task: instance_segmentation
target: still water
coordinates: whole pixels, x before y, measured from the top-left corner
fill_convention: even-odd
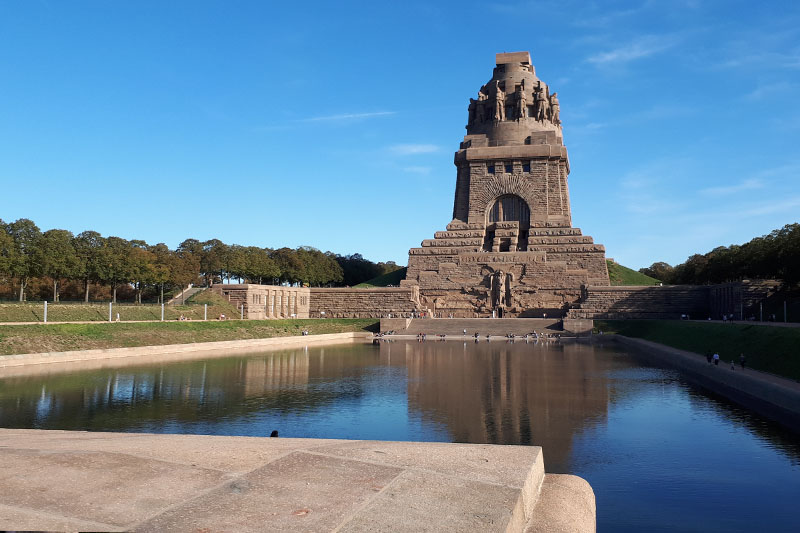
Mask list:
[[[795,531],[800,521],[800,436],[719,398],[684,383],[676,372],[645,365],[616,346],[601,347],[577,343],[472,343],[428,341],[318,347],[196,361],[65,372],[39,368],[38,374],[0,379],[0,427],[108,431],[266,436],[275,428],[285,437],[431,441],[542,445],[547,472],[572,473],[588,479],[597,494],[598,531]]]

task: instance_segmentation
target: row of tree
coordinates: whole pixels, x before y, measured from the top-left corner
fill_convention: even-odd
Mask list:
[[[657,262],[648,267],[640,269],[641,272],[668,284],[698,284],[719,283],[749,279],[780,279],[790,286],[800,283],[800,224],[793,223],[771,232],[770,234],[755,238],[742,245],[721,246],[705,254],[695,254],[688,258],[685,262],[674,267],[664,262]]]
[[[28,218],[5,224],[0,218],[0,284],[10,288],[21,302],[26,299],[26,291],[32,281],[47,278],[52,284],[53,301],[59,301],[62,286],[81,282],[84,302],[90,300],[90,286],[110,286],[112,301],[117,302],[117,288],[133,289],[135,302],[141,303],[145,292],[163,302],[165,290],[195,284],[207,284],[234,280],[241,282],[275,284],[286,283],[313,286],[355,284],[401,268],[393,262],[374,263],[357,254],[342,256],[308,247],[271,249],[252,246],[228,245],[216,239],[202,242],[195,239],[186,239],[174,251],[162,243],[151,245],[141,240],[128,240],[114,236],[104,237],[96,231],[85,231],[76,235],[64,229],[53,229],[43,232]]]

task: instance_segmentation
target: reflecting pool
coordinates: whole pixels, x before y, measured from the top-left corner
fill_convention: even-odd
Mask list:
[[[313,347],[251,355],[79,371],[40,367],[35,374],[0,379],[0,427],[80,430],[266,436],[276,429],[282,437],[400,440],[542,445],[547,472],[576,474],[590,481],[596,493],[599,531],[794,531],[800,517],[800,436],[684,382],[676,372],[646,365],[619,347],[569,343],[427,341]]]

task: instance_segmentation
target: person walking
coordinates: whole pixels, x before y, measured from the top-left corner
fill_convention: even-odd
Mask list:
[[[739,359],[741,368],[743,371],[745,367],[746,358],[742,352]]]
[[[718,366],[720,357],[718,353],[714,353],[713,357],[714,365],[717,366]]]

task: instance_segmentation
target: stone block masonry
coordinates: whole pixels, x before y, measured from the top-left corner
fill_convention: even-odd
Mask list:
[[[249,284],[216,284],[211,289],[225,298],[239,309],[244,308],[244,317],[248,319],[293,318],[309,318],[310,298],[310,288]]]
[[[380,318],[392,316],[397,317],[411,317],[419,308],[419,290],[415,287],[401,287],[399,288],[311,288],[309,314],[310,318]]]
[[[581,287],[587,285],[609,286],[604,247],[572,226],[567,178],[570,171],[567,149],[564,145],[558,97],[536,74],[527,52],[497,54],[493,78],[478,91],[477,99],[469,99],[467,133],[453,159],[457,170],[452,222],[446,228],[410,250],[407,277],[400,286],[418,288],[421,307],[440,317],[529,317],[560,316],[582,297]]]

